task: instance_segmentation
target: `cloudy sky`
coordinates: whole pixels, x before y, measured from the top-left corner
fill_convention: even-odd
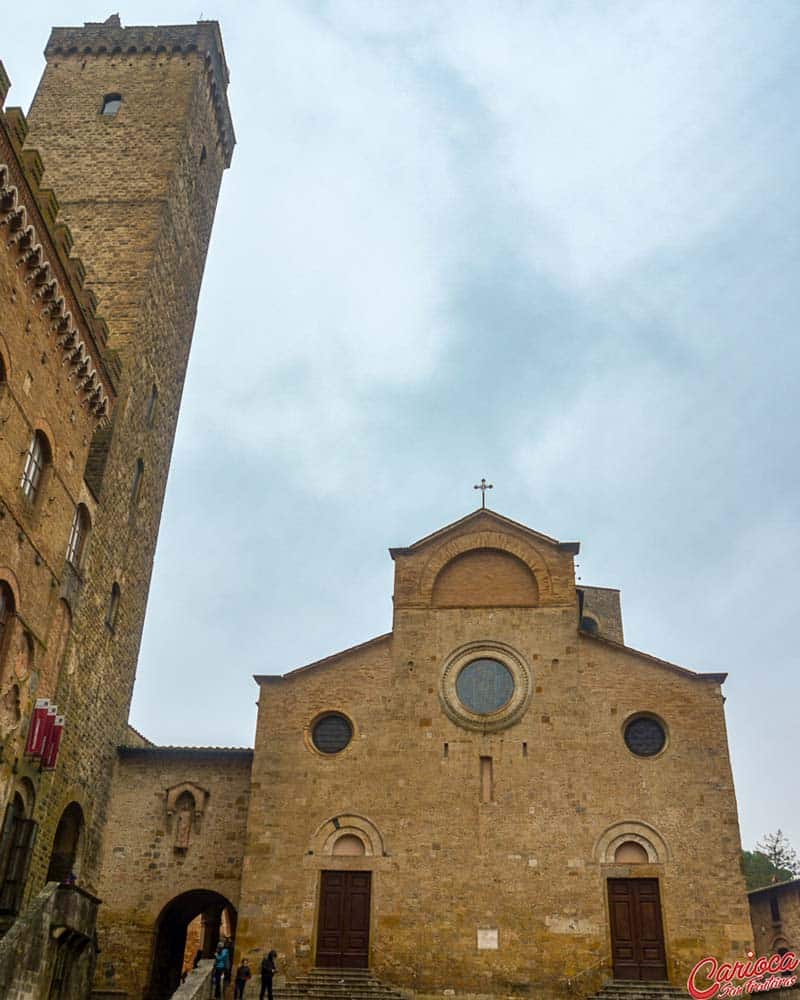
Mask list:
[[[800,318],[800,7],[795,0],[624,2],[387,2],[136,3],[120,10],[124,25],[220,19],[231,73],[230,99],[239,142],[221,194],[174,455],[132,713],[133,724],[160,743],[252,744],[256,672],[280,673],[389,629],[393,570],[386,547],[409,543],[475,507],[474,483],[487,476],[494,509],[558,538],[582,541],[579,572],[584,583],[621,587],[628,644],[700,671],[729,671],[727,714],[745,847],[780,825],[800,849],[797,712],[800,679],[792,623],[798,559],[797,334]],[[17,6],[2,28],[0,54],[14,83],[9,102],[29,106],[50,26],[105,19],[111,9],[62,0]]]

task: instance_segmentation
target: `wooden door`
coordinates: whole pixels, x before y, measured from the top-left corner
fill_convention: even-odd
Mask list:
[[[658,879],[608,879],[608,886],[614,974],[616,979],[665,981],[667,975]]]
[[[358,968],[368,968],[371,884],[371,873],[356,871],[322,871],[316,961],[317,967]]]

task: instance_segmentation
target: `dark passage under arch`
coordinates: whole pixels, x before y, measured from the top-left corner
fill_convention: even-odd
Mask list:
[[[179,986],[183,969],[187,939],[187,927],[199,916],[202,922],[202,934],[200,946],[205,958],[211,958],[222,935],[223,914],[227,912],[227,921],[230,927],[230,937],[235,943],[236,919],[236,910],[227,898],[215,891],[198,889],[183,893],[173,898],[162,910],[155,924],[153,956],[149,983],[144,995],[145,1000],[167,1000]],[[232,946],[231,953],[231,963],[234,957]]]

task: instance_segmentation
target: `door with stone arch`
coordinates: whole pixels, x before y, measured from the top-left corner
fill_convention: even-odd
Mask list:
[[[371,898],[371,871],[328,871],[321,871],[320,897],[316,955],[316,966],[321,967],[346,968],[367,968],[369,963],[370,916]]]
[[[659,883],[658,878],[608,878],[608,894],[614,978],[624,980],[653,981],[667,981],[666,958],[660,900]]]

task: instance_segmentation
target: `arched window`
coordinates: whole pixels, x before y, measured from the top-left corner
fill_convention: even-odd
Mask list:
[[[118,113],[121,107],[122,99],[121,95],[117,93],[109,93],[104,96],[102,107],[102,115],[112,117]]]
[[[5,914],[16,915],[19,911],[27,878],[36,832],[36,823],[26,813],[26,806],[21,795],[17,791],[7,807],[0,838],[0,913]]]
[[[141,489],[141,484],[144,471],[144,462],[140,457],[137,461],[132,485],[131,498],[131,513],[138,502]]]
[[[64,882],[77,873],[80,863],[83,843],[84,823],[83,811],[77,802],[72,802],[64,810],[56,830],[46,881]]]
[[[36,501],[46,467],[51,462],[51,451],[46,438],[41,431],[36,431],[32,438],[27,452],[20,486],[24,495],[33,503]]]
[[[91,525],[91,521],[87,507],[83,504],[78,504],[76,507],[67,548],[66,559],[76,570],[80,569]]]
[[[106,618],[106,626],[112,631],[114,631],[118,615],[119,605],[121,593],[118,583],[114,582],[112,586],[107,613]]]
[[[0,664],[2,660],[7,643],[7,636],[10,624],[16,611],[14,597],[13,593],[9,585],[4,581],[0,580]]]

